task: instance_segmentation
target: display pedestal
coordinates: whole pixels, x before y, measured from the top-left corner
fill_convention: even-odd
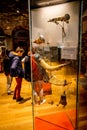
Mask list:
[[[70,120],[65,112],[57,112],[59,113],[50,114],[45,116],[35,117],[35,130],[74,130],[74,129],[71,122],[70,121]]]

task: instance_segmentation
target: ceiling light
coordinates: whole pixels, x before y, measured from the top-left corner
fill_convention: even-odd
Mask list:
[[[21,13],[20,12],[19,9],[16,10],[17,14]]]
[[[38,2],[37,3],[38,6],[49,5],[55,4],[58,3],[56,4],[67,2],[67,0],[58,0],[52,1],[54,0],[49,0],[49,2],[47,1],[43,2],[45,1],[40,2],[42,1]]]

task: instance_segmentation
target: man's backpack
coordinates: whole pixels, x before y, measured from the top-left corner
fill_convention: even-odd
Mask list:
[[[11,74],[10,73],[10,59],[8,55],[5,55],[3,62],[3,67],[5,75]]]
[[[30,81],[31,81],[31,69],[30,56],[26,56],[24,64],[24,72],[25,70],[24,76],[25,80]]]

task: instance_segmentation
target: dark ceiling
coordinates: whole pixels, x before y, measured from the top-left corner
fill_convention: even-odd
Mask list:
[[[31,8],[35,8],[39,7],[44,6],[55,4],[60,4],[60,3],[73,1],[75,0],[4,0],[0,0],[0,13],[7,13],[12,12],[13,13],[17,13],[17,11],[24,13],[28,13],[28,7],[29,1],[30,1]],[[87,0],[83,0],[83,10],[86,10],[87,6]]]
[[[26,0],[1,0],[0,3],[0,13],[5,13],[14,12],[15,14],[16,10],[19,10],[25,13],[28,11],[28,1]]]

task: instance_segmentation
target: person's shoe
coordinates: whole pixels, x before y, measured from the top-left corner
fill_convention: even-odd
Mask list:
[[[8,91],[7,93],[8,95],[12,95],[13,93],[13,91]]]
[[[8,95],[11,95],[11,92],[7,92]]]
[[[18,102],[19,102],[23,100],[25,98],[21,97],[15,100]]]
[[[15,98],[17,97],[13,96],[13,100],[17,99]]]

